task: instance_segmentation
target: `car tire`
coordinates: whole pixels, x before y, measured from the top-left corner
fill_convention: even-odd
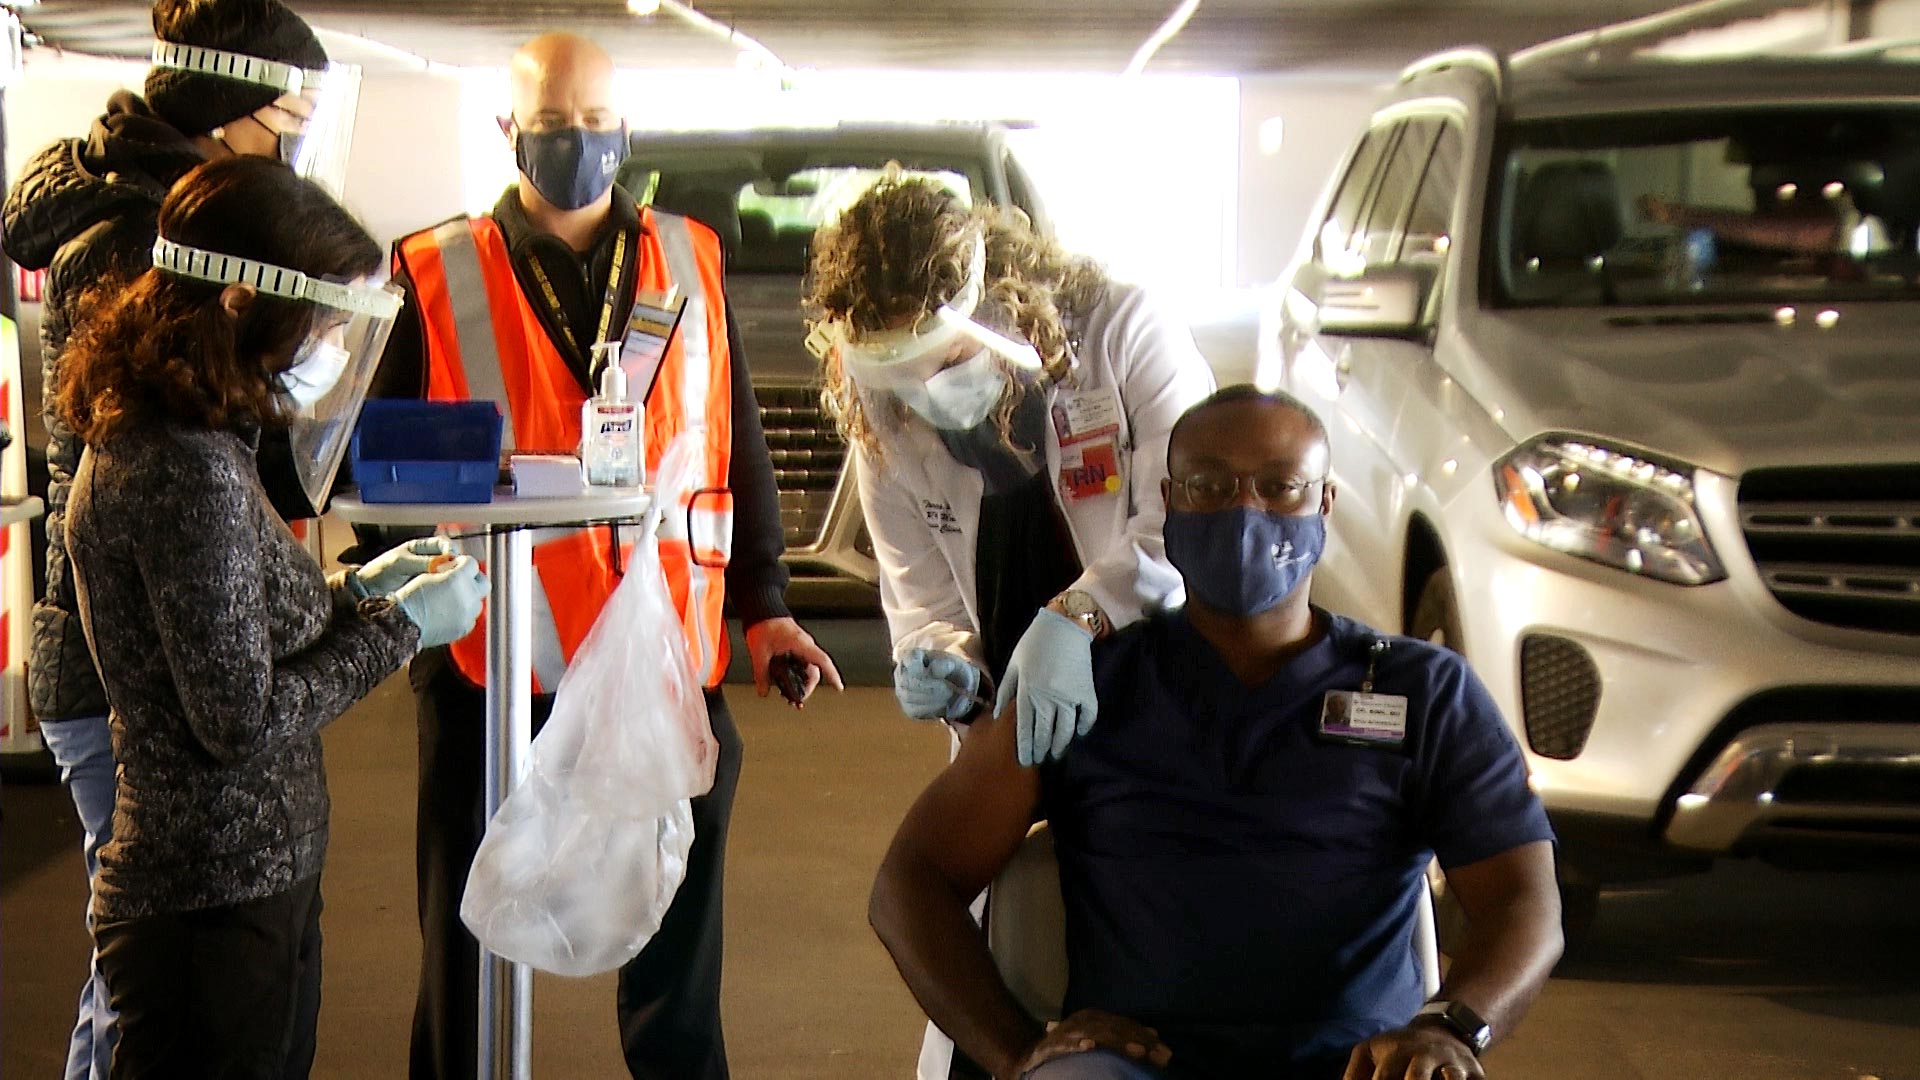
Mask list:
[[[1409,636],[1460,652],[1463,640],[1451,579],[1443,565],[1431,573],[1421,587],[1408,628]],[[1438,947],[1443,956],[1451,958],[1466,937],[1466,918],[1436,862],[1429,865],[1428,877],[1433,896]]]
[[[1409,636],[1434,643],[1463,654],[1464,638],[1452,582],[1444,564],[1430,574],[1420,591],[1409,625]]]
[[[1451,579],[1444,565],[1429,575],[1421,590],[1409,627],[1409,635],[1462,653],[1463,635]],[[1588,934],[1597,918],[1601,885],[1576,873],[1569,873],[1566,865],[1557,865],[1556,871],[1562,907],[1563,933],[1568,949]],[[1440,952],[1450,958],[1466,938],[1466,918],[1435,862],[1427,872],[1434,899],[1436,931]]]

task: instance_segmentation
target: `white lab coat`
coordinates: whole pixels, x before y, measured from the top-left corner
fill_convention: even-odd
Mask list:
[[[1181,578],[1166,559],[1162,534],[1167,446],[1174,421],[1216,387],[1211,370],[1184,325],[1157,309],[1140,288],[1115,283],[1086,318],[1072,369],[1065,382],[1049,388],[1045,467],[1084,572],[1072,587],[1093,596],[1115,627],[1130,626],[1156,607],[1177,605],[1185,599]],[[867,525],[880,569],[880,590],[897,664],[911,649],[922,647],[962,655],[984,671],[975,558],[984,481],[978,472],[957,462],[930,426],[912,415],[903,426],[885,433],[882,462],[856,446],[854,460]],[[1059,479],[1063,451],[1052,407],[1071,394],[1110,394],[1118,398],[1120,490],[1078,499],[1066,497]],[[946,1080],[954,1047],[945,1034],[929,1023],[916,1073],[920,1080]],[[984,911],[984,894],[972,907],[977,922]]]
[[[1061,439],[1051,419],[1047,425],[1045,467],[1084,572],[1072,587],[1092,596],[1117,628],[1139,621],[1147,611],[1183,601],[1182,579],[1166,560],[1162,535],[1167,444],[1175,420],[1214,389],[1214,377],[1186,327],[1157,309],[1140,288],[1116,283],[1086,317],[1072,371],[1063,383],[1049,388],[1049,410],[1067,394],[1109,394],[1118,397],[1120,486],[1118,491],[1078,499],[1065,497],[1060,483]],[[931,427],[912,415],[903,426],[885,432],[882,461],[856,447],[854,457],[866,521],[880,569],[881,596],[897,661],[919,647],[960,654],[985,669],[977,598],[976,549],[983,479],[976,470],[958,464]]]

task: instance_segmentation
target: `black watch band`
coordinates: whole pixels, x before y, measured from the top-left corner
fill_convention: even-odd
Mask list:
[[[1438,1025],[1461,1040],[1476,1057],[1480,1056],[1492,1041],[1491,1027],[1471,1008],[1457,1001],[1435,1000],[1429,1002],[1416,1013],[1410,1024]]]

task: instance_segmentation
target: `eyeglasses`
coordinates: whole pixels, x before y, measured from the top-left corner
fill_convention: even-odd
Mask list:
[[[1232,504],[1239,497],[1244,482],[1262,508],[1270,512],[1286,514],[1297,513],[1307,505],[1309,490],[1326,482],[1326,477],[1309,480],[1292,479],[1282,475],[1244,475],[1221,471],[1199,471],[1173,480],[1173,487],[1182,493],[1190,509],[1201,512],[1218,511]]]

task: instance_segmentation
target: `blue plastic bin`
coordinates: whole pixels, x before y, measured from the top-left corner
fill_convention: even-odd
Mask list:
[[[498,480],[503,423],[498,409],[491,401],[437,402],[406,400],[370,400],[365,403],[351,442],[352,471],[363,501],[370,503],[490,503]]]

